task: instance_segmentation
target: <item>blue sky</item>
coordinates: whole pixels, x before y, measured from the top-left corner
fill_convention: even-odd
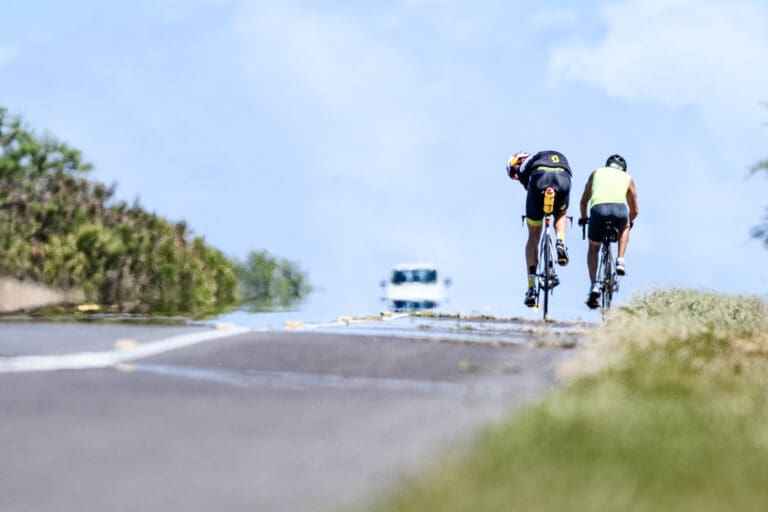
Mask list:
[[[342,313],[377,312],[378,282],[398,261],[433,260],[453,279],[450,309],[537,317],[521,306],[525,284],[523,208],[524,190],[505,176],[507,155],[518,150],[558,149],[568,156],[574,170],[572,214],[590,171],[616,151],[626,157],[638,188],[640,215],[629,248],[621,299],[650,287],[675,285],[764,294],[768,286],[768,252],[748,234],[768,203],[768,182],[762,177],[747,178],[750,166],[768,155],[768,66],[768,5],[761,0],[629,0],[573,2],[421,0],[394,0],[390,2],[185,0],[115,2],[31,0],[4,7],[4,29],[0,37],[0,103],[38,132],[48,132],[82,150],[95,167],[91,179],[117,183],[117,195],[173,220],[186,220],[194,232],[229,255],[240,257],[259,248],[298,262],[322,290],[311,302]],[[553,306],[561,317],[595,319],[582,305],[587,291],[585,244],[576,226],[568,234],[571,258]]]

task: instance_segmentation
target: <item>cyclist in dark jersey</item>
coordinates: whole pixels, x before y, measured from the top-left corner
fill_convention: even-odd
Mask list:
[[[565,239],[565,233],[567,225],[566,211],[569,205],[572,172],[565,156],[557,151],[541,151],[531,155],[524,152],[517,152],[508,159],[507,172],[509,177],[520,182],[527,191],[526,206],[526,222],[528,226],[528,238],[525,251],[528,276],[528,287],[524,302],[527,307],[534,307],[536,303],[535,276],[538,259],[538,243],[542,230],[544,191],[549,187],[553,187],[555,191],[554,215],[555,219],[554,225],[557,236],[556,247],[558,264],[564,266],[569,262]]]

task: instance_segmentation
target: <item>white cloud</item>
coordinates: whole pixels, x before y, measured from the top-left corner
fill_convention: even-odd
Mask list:
[[[536,31],[554,31],[568,29],[572,28],[577,22],[577,18],[576,13],[570,10],[560,9],[542,9],[534,14],[531,19],[530,24]]]
[[[436,127],[428,114],[429,92],[438,86],[431,83],[424,71],[390,40],[379,38],[353,18],[289,4],[250,10],[239,18],[237,26],[245,60],[255,82],[266,96],[266,85],[278,91],[282,102],[295,101],[308,110],[293,112],[302,132],[309,130],[314,138],[311,149],[316,150],[314,173],[364,176],[371,182],[383,184],[398,176],[407,175],[414,166],[418,166],[431,142]]]
[[[0,46],[0,65],[7,63],[16,58],[18,54],[18,48],[11,46]]]
[[[568,42],[557,49],[551,57],[551,69],[560,77],[598,86],[611,96],[633,100],[651,100],[674,106],[693,105],[720,112],[731,110],[737,113],[750,112],[764,114],[758,107],[759,102],[768,99],[768,69],[765,65],[765,57],[768,53],[768,5],[750,0],[729,1],[721,0],[628,0],[605,4],[601,13],[608,30],[599,41]]]

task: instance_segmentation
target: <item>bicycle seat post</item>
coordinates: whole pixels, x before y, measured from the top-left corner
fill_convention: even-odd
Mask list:
[[[604,233],[603,238],[604,238],[603,242],[609,244],[613,242],[617,242],[619,237],[619,233],[612,220],[606,220],[604,224]]]

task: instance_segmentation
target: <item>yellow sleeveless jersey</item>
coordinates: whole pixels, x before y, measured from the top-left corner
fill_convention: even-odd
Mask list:
[[[610,167],[603,167],[595,171],[592,177],[592,190],[590,202],[590,208],[596,205],[603,204],[624,204],[626,201],[626,195],[630,185],[631,177],[626,172]]]

